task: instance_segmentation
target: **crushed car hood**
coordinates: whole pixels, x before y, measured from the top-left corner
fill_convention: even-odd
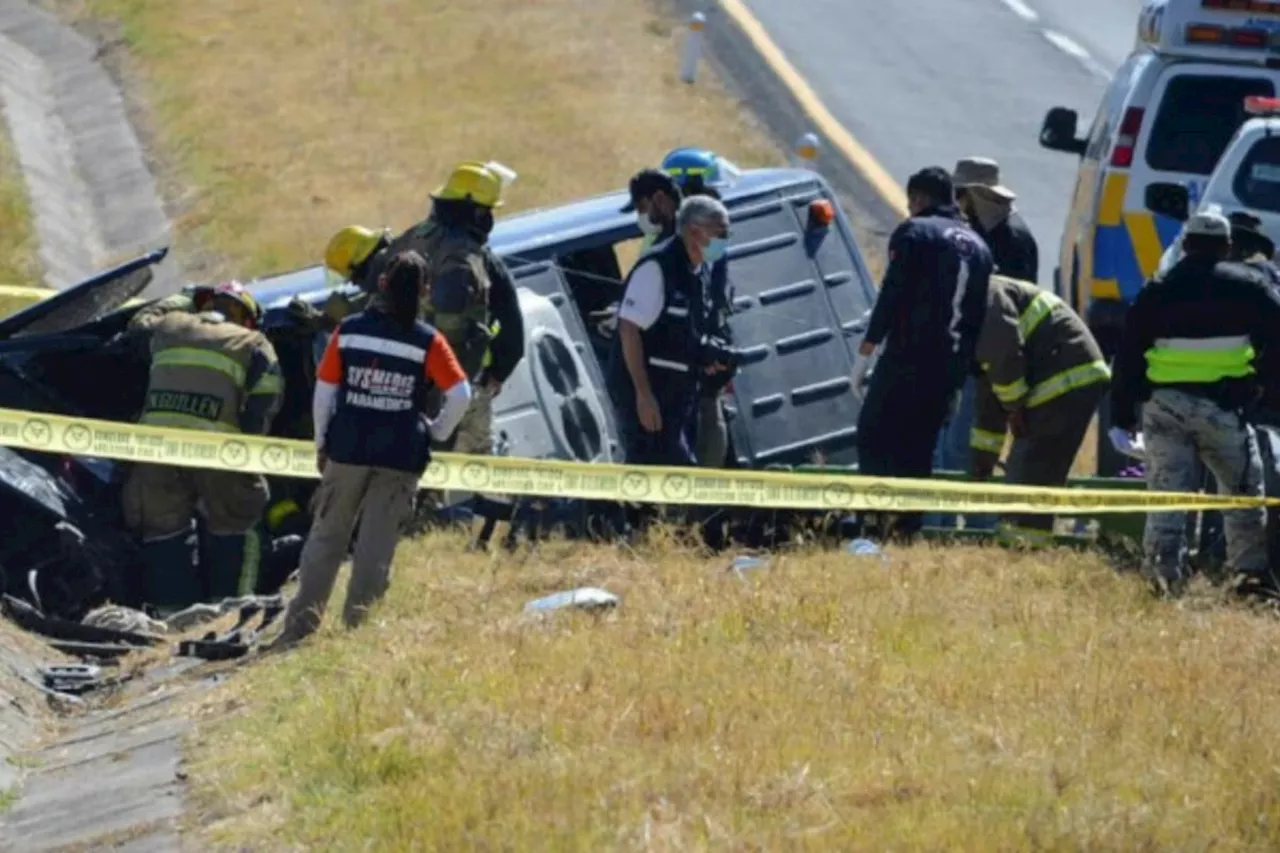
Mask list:
[[[166,257],[169,248],[164,247],[96,275],[13,314],[0,321],[0,341],[16,338],[63,332],[95,321],[118,309],[145,289],[154,277],[152,268]]]

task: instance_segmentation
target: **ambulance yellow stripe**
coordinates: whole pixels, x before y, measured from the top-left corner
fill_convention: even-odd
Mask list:
[[[1117,279],[1094,279],[1092,283],[1091,295],[1094,299],[1101,300],[1120,300],[1120,291]]]
[[[1097,225],[1102,226],[1113,226],[1121,224],[1125,198],[1128,182],[1128,173],[1112,171],[1108,173],[1104,182],[1103,190],[1099,208]]]
[[[1150,278],[1155,272],[1159,264],[1163,249],[1154,221],[1153,214],[1148,211],[1131,211],[1124,214],[1125,223],[1130,235],[1139,268],[1144,278]]]

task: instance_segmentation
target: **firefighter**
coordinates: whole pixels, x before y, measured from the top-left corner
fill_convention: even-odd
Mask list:
[[[372,292],[378,283],[370,278],[376,267],[381,265],[383,253],[390,244],[390,232],[384,229],[379,231],[352,224],[342,229],[332,237],[326,247],[324,257],[325,267],[366,292]]]
[[[1137,444],[1143,447],[1148,489],[1191,493],[1200,486],[1196,461],[1203,462],[1217,480],[1219,493],[1263,497],[1262,465],[1256,437],[1248,417],[1262,390],[1280,379],[1280,301],[1259,270],[1228,260],[1231,225],[1216,205],[1190,216],[1184,228],[1183,256],[1161,279],[1148,282],[1128,309],[1111,385],[1112,441],[1121,450]],[[1236,578],[1238,592],[1269,595],[1275,591],[1274,576],[1269,572],[1265,507],[1225,511],[1228,569]],[[1143,570],[1158,592],[1177,595],[1187,580],[1186,513],[1154,512],[1146,517]]]
[[[1029,282],[993,274],[990,280],[985,317],[976,345],[977,397],[971,440],[970,474],[979,481],[990,478],[1009,430],[1015,439],[1006,466],[1006,480],[1013,484],[1063,487],[1100,400],[1105,393],[1110,374],[1098,343],[1080,317],[1055,295]],[[1052,534],[1053,515],[1018,515],[1000,526],[999,538],[1036,544],[1047,542]]]
[[[171,612],[201,600],[215,600],[252,592],[261,554],[258,526],[269,495],[263,476],[218,470],[136,464],[123,490],[125,524],[141,537],[146,599],[160,611]],[[276,353],[266,337],[257,328],[262,313],[254,297],[237,281],[217,285],[200,313],[172,310],[147,322],[152,356],[150,376],[141,425],[202,430],[230,435],[267,433],[279,408],[284,389]],[[204,517],[206,535],[199,550],[199,572],[195,571],[187,542],[197,508]]]
[[[301,556],[298,592],[288,606],[284,629],[274,648],[286,648],[316,631],[358,520],[359,524],[343,615],[348,628],[362,622],[369,606],[386,594],[401,525],[410,514],[417,485],[430,460],[430,440],[446,441],[466,411],[472,390],[446,338],[418,318],[420,302],[429,285],[427,262],[415,251],[396,254],[380,274],[371,308],[344,319],[330,338],[318,371],[313,403],[317,464],[322,476],[313,523]],[[426,417],[426,392],[434,387],[442,393],[442,408],[433,422]]]
[[[492,453],[492,401],[523,358],[525,350],[523,320],[514,283],[504,263],[489,248],[488,239],[494,225],[493,211],[502,205],[501,192],[515,176],[499,164],[466,161],[456,166],[445,182],[432,193],[432,207],[428,218],[393,239],[381,256],[389,257],[411,248],[427,260],[431,286],[422,308],[422,318],[446,338],[473,387],[471,402],[460,425],[447,441],[437,444],[437,449],[467,454],[488,455]],[[434,412],[439,406],[439,389],[432,393],[428,411]]]

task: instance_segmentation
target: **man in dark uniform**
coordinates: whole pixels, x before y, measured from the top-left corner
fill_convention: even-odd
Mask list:
[[[932,456],[940,429],[948,419],[971,366],[985,311],[993,258],[985,243],[964,221],[955,201],[950,173],[940,167],[929,167],[913,175],[906,186],[910,217],[896,228],[890,238],[888,266],[854,367],[853,382],[855,393],[862,394],[871,356],[883,342],[885,347],[866,393],[858,424],[859,471],[868,475],[926,478],[932,474]],[[893,525],[892,534],[909,537],[919,530],[922,519],[918,513],[902,514]]]

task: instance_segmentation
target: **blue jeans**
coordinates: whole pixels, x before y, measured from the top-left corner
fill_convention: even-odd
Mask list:
[[[934,470],[954,470],[965,472],[969,470],[971,453],[970,446],[970,433],[974,422],[977,381],[970,376],[964,384],[958,411],[949,423],[945,424],[939,433],[933,456]],[[965,515],[965,529],[994,530],[999,517],[992,514]],[[930,513],[925,516],[925,526],[952,528],[956,527],[958,517],[952,514]]]

